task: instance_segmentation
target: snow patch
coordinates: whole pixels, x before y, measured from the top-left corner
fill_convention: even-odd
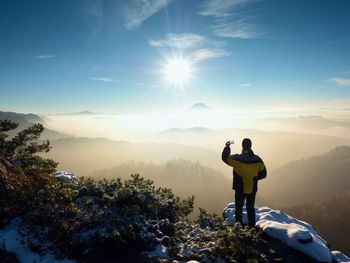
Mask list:
[[[69,182],[76,181],[77,179],[77,177],[75,173],[62,171],[58,171],[52,174],[52,176],[55,176],[53,177],[58,178],[65,182]]]
[[[350,263],[350,258],[345,255],[342,253],[338,251],[332,251],[332,253],[333,261],[337,263]]]
[[[168,259],[169,257],[168,253],[167,252],[167,247],[161,244],[158,244],[153,251],[148,254],[150,257],[154,257],[162,259]]]
[[[314,229],[310,224],[292,217],[278,210],[273,210],[267,207],[255,207],[256,219],[257,220],[256,225],[269,235],[272,237],[280,240],[289,246],[315,259],[320,262],[332,262],[332,255],[327,245],[327,243]],[[231,203],[225,208],[224,213],[226,219],[229,224],[234,224],[235,220],[235,203]],[[244,206],[243,215],[243,223],[248,223],[248,219],[246,211]]]
[[[3,249],[7,251],[15,253],[19,261],[24,263],[27,262],[55,263],[74,263],[75,261],[65,259],[63,260],[57,260],[53,254],[49,252],[43,255],[39,255],[39,254],[32,251],[26,246],[26,242],[22,235],[20,230],[22,221],[20,218],[15,218],[4,228],[0,230],[0,244]]]

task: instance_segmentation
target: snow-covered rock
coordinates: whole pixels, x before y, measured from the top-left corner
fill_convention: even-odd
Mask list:
[[[303,253],[320,262],[332,262],[332,258],[335,257],[330,250],[327,243],[315,230],[310,224],[292,217],[278,210],[273,210],[267,207],[255,207],[256,219],[257,220],[256,225],[257,226],[270,236],[280,240],[289,246]],[[234,224],[235,220],[235,203],[231,203],[224,209],[224,214],[226,219],[229,224]],[[248,223],[248,216],[244,207],[243,216],[243,223]],[[341,258],[337,253],[336,255]]]
[[[19,261],[24,263],[29,262],[54,263],[73,263],[74,261],[69,260],[65,259],[63,260],[59,260],[55,258],[54,254],[48,252],[44,255],[40,255],[34,252],[28,248],[27,244],[27,240],[21,234],[21,229],[20,231],[22,220],[19,218],[15,218],[4,228],[0,230],[0,245],[4,250],[15,253]]]
[[[161,244],[160,244],[156,246],[154,250],[149,253],[149,256],[152,257],[163,259],[168,259],[169,257],[168,253],[167,252],[167,247]]]
[[[69,182],[76,181],[77,179],[77,177],[75,173],[62,171],[58,171],[54,173],[51,175],[62,180],[65,182]]]
[[[332,253],[333,261],[337,263],[350,263],[350,258],[345,255],[342,253],[338,251],[332,251]]]

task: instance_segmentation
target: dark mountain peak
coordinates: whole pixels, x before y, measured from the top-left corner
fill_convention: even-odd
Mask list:
[[[192,105],[189,109],[190,110],[213,110],[212,108],[203,103],[196,103]]]
[[[75,112],[61,113],[57,113],[53,115],[62,116],[75,116],[79,115],[81,116],[96,115],[101,113],[92,112],[94,111],[82,110],[84,111]]]
[[[92,115],[97,113],[91,111],[85,110],[84,111],[76,112],[78,113],[74,113],[72,114],[81,115]]]

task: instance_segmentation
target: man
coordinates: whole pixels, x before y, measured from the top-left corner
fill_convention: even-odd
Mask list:
[[[242,211],[245,199],[246,201],[246,207],[248,218],[248,223],[249,227],[254,227],[256,222],[254,206],[256,193],[258,189],[257,187],[258,181],[266,177],[267,174],[265,166],[262,160],[259,156],[255,155],[251,148],[253,144],[249,138],[245,138],[242,142],[242,154],[238,154],[230,155],[231,150],[230,147],[231,142],[227,142],[222,153],[222,160],[228,165],[233,167],[233,188],[235,191],[235,216],[236,222],[242,223]]]

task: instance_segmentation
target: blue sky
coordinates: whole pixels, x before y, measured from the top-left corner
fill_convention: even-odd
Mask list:
[[[88,0],[32,1],[2,0],[0,6],[0,110],[47,113],[87,110],[102,112],[139,111],[154,111],[186,108],[197,102],[204,102],[215,108],[239,109],[244,108],[289,108],[304,105],[334,105],[337,101],[350,109],[350,1],[342,0],[203,0],[199,1],[183,0],[123,0]],[[186,57],[193,65],[193,77],[183,88],[165,83],[163,71],[167,60],[179,56]]]

